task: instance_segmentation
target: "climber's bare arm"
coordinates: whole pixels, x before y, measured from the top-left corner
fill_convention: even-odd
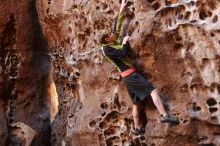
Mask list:
[[[122,11],[123,11],[126,5],[126,0],[122,0],[121,6],[119,12],[118,17],[117,15],[116,28],[114,28],[115,32],[115,36],[116,40],[118,40],[121,28],[122,15]]]
[[[126,2],[126,0],[122,0],[121,7],[120,8],[120,12],[122,12],[126,5],[127,0]]]

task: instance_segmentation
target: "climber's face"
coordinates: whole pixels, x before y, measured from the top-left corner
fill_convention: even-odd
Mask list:
[[[107,41],[105,42],[111,43],[115,41],[116,41],[116,37],[115,37],[114,33],[109,33],[105,40]]]

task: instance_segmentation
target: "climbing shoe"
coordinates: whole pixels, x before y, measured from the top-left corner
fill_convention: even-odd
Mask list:
[[[137,129],[137,128],[133,130],[132,133],[133,135],[137,136],[141,136],[145,134],[145,129],[143,128]]]
[[[165,123],[166,122],[172,123],[179,124],[179,122],[178,118],[174,117],[173,115],[169,115],[163,116],[161,115],[160,119],[161,123]]]

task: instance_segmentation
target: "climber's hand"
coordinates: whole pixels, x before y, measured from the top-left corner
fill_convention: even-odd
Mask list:
[[[123,40],[123,44],[125,44],[129,41],[130,37],[131,36],[126,35]]]
[[[126,0],[122,0],[120,11],[122,11],[125,7],[127,3],[127,1]]]

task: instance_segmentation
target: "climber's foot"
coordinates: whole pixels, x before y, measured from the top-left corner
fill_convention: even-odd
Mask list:
[[[132,133],[133,135],[137,136],[141,136],[145,134],[145,129],[144,128],[140,128],[140,129],[137,128],[133,130]]]
[[[179,119],[173,116],[174,115],[169,115],[163,116],[161,115],[160,119],[161,123],[167,123],[165,122],[172,123],[179,124]]]

